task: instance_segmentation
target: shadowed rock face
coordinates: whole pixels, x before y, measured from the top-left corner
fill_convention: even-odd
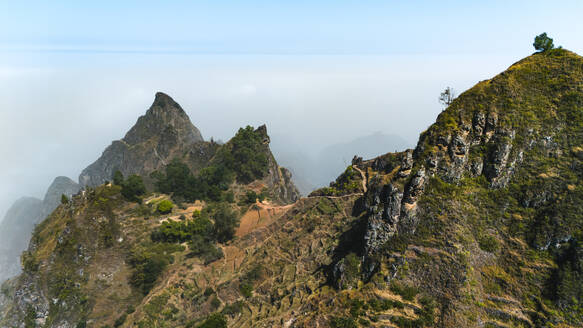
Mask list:
[[[20,269],[19,255],[27,247],[30,236],[34,226],[40,219],[42,210],[42,201],[38,199],[30,197],[23,197],[15,202],[10,208],[0,226],[0,282],[19,273]]]
[[[158,92],[152,105],[130,130],[123,139],[115,141],[106,149],[98,160],[82,171],[79,181],[82,186],[97,186],[111,179],[116,170],[120,170],[124,175],[139,174],[144,175],[155,170],[168,163],[169,159],[182,154],[191,146],[197,143],[204,142],[201,133],[191,122],[188,116],[180,106],[170,97],[164,93]]]
[[[161,222],[140,216],[117,193],[108,197],[111,187],[104,186],[73,198],[67,205],[59,206],[36,234],[24,258],[25,272],[0,292],[0,326],[23,327],[31,318],[45,327],[111,326],[120,319],[120,310],[131,307],[122,327],[182,327],[197,324],[213,313],[224,313],[229,327],[312,327],[357,326],[357,322],[377,327],[548,327],[582,327],[583,267],[583,58],[560,48],[525,58],[494,78],[479,83],[456,99],[421,136],[415,149],[382,155],[367,161],[355,157],[352,164],[331,187],[287,207],[270,210],[288,210],[273,222],[223,245],[224,259],[206,264],[185,248],[176,251],[175,262],[158,278],[153,289],[141,299],[132,288],[132,270],[126,254],[152,243],[151,234]],[[278,197],[295,198],[293,185],[286,186],[290,177],[270,156],[266,171],[256,183],[257,190],[282,187]],[[266,127],[254,130],[261,142],[252,151],[269,151]],[[116,212],[109,221],[99,199],[103,195]],[[237,143],[237,138],[215,148],[228,153]]]
[[[31,197],[24,197],[16,201],[10,208],[0,226],[0,282],[19,273],[21,269],[19,257],[22,252],[27,248],[34,226],[39,223],[52,212],[60,203],[63,194],[69,197],[75,194],[80,190],[80,186],[72,180],[66,177],[57,177],[50,186],[47,191],[43,200]]]
[[[49,187],[45,195],[43,202],[43,217],[47,216],[60,204],[62,195],[69,197],[76,194],[80,191],[81,187],[80,185],[67,177],[61,176],[57,177]]]

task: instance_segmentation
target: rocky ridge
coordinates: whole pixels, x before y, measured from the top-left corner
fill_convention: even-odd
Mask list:
[[[119,170],[125,176],[136,174],[146,176],[151,172],[156,170],[169,163],[172,158],[181,156],[196,144],[204,141],[200,132],[191,122],[189,117],[180,106],[171,97],[161,92],[157,92],[153,103],[146,113],[138,119],[136,124],[129,130],[123,139],[112,142],[110,146],[106,148],[101,157],[95,162],[82,171],[79,178],[79,184],[94,187],[112,179],[115,171]],[[204,156],[204,148],[198,147],[198,152]]]
[[[0,282],[16,275],[21,271],[20,254],[27,248],[34,226],[39,223],[51,213],[61,202],[61,196],[65,194],[68,198],[77,193],[80,189],[79,185],[67,177],[57,177],[48,188],[42,201],[32,197],[24,197],[15,202],[6,214],[5,218],[0,225],[0,269]]]
[[[580,327],[583,323],[583,248],[582,241],[583,167],[583,58],[562,48],[531,55],[490,80],[482,81],[458,97],[422,135],[415,149],[383,155],[370,160],[354,159],[352,165],[329,187],[316,191],[293,205],[277,208],[278,215],[260,227],[220,246],[225,257],[208,263],[184,250],[173,250],[173,262],[145,296],[139,298],[131,287],[131,274],[121,250],[151,242],[149,234],[167,218],[145,216],[119,198],[113,187],[98,187],[93,194],[77,196],[69,206],[61,206],[40,229],[29,249],[25,274],[6,288],[8,322],[23,326],[26,316],[52,327],[107,324],[125,327],[197,327],[213,314],[225,319],[230,327],[313,327]],[[120,223],[112,246],[103,249],[95,232],[108,222]],[[96,207],[100,198],[113,201],[113,216]],[[66,275],[54,281],[59,288],[39,287],[38,282],[54,275]],[[255,204],[258,219],[274,210],[265,204]],[[69,286],[58,285],[61,280],[70,282]],[[63,265],[72,269],[62,272]]]

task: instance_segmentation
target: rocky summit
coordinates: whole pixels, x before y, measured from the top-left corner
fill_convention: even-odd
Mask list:
[[[137,123],[129,130],[123,139],[114,141],[103,153],[99,159],[81,172],[79,179],[80,185],[93,187],[112,180],[114,172],[118,170],[125,175],[138,174],[144,174],[155,170],[170,162],[173,157],[180,156],[191,147],[196,144],[204,141],[200,132],[191,122],[188,116],[180,106],[171,97],[161,92],[157,92],[153,103],[146,113],[138,119]]]
[[[29,248],[22,256],[23,273],[3,285],[0,300],[3,327],[461,327],[583,327],[583,82],[583,58],[565,49],[551,49],[529,56],[488,81],[482,81],[456,98],[421,135],[416,148],[368,159],[356,158],[333,183],[299,200],[286,170],[278,167],[268,148],[269,138],[265,128],[244,127],[225,145],[206,144],[208,162],[196,161],[192,149],[175,147],[177,141],[196,145],[202,142],[185,136],[184,129],[158,127],[161,134],[131,133],[119,154],[128,154],[148,143],[158,152],[164,143],[168,156],[152,159],[154,150],[139,151],[148,165],[153,190],[142,190],[139,178],[126,176],[139,171],[124,171],[125,157],[107,155],[107,150],[88,175],[91,187],[64,203],[35,229]],[[157,99],[149,113],[174,104],[169,98]],[[124,173],[126,180],[118,174],[114,184],[100,184],[113,178],[116,169]],[[165,130],[172,130],[172,142],[161,142]],[[148,115],[136,126],[150,126]]]

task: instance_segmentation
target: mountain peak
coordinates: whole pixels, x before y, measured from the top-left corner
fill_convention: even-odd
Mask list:
[[[162,92],[157,92],[155,95],[155,99],[152,105],[152,107],[156,106],[163,107],[168,107],[166,106],[182,109],[179,104],[174,101],[170,96]]]
[[[145,114],[139,117],[135,125],[130,129],[122,140],[115,141],[106,149],[101,157],[82,172],[79,179],[81,185],[96,186],[112,178],[114,172],[119,169],[124,175],[137,174],[146,174],[164,165],[168,159],[178,153],[182,153],[186,149],[192,145],[204,141],[200,132],[191,122],[188,116],[178,103],[165,93],[157,92],[154,101]]]
[[[201,133],[191,122],[188,116],[178,103],[177,103],[169,96],[161,92],[157,92],[154,101],[146,114],[140,117],[137,122],[126,135],[123,140],[130,145],[134,145],[162,135],[165,133],[173,133],[176,137],[176,141],[188,144],[203,141]]]

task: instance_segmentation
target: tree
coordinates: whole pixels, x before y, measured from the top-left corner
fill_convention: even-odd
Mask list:
[[[62,194],[61,199],[61,203],[63,204],[67,204],[69,202],[69,198],[64,194]]]
[[[116,170],[113,177],[113,184],[116,185],[120,186],[122,185],[124,181],[124,177],[122,173],[118,170]]]
[[[158,204],[157,208],[158,212],[162,214],[167,214],[171,212],[174,205],[171,201],[167,200],[163,200]]]
[[[123,196],[127,199],[131,201],[139,201],[138,196],[145,195],[146,191],[145,185],[142,179],[139,175],[131,175],[127,180],[122,183],[122,187],[121,192]]]
[[[203,210],[203,215],[208,215],[213,218],[214,222],[214,234],[217,241],[221,242],[225,242],[232,239],[234,237],[235,231],[239,223],[239,218],[237,213],[233,210],[229,204],[223,202],[210,205]]]
[[[446,107],[448,107],[453,101],[456,97],[455,91],[452,88],[448,87],[440,94],[439,101],[440,103]]]
[[[546,32],[535,37],[533,45],[535,49],[536,50],[542,52],[549,50],[554,48],[553,39],[547,36]]]

